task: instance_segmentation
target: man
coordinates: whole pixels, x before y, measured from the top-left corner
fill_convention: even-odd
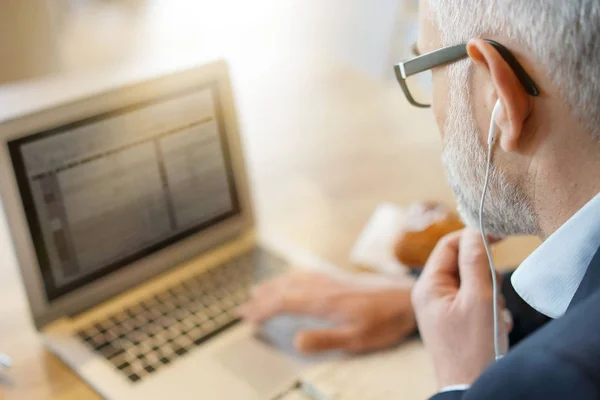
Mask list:
[[[540,2],[528,0],[500,1],[452,1],[430,0],[421,2],[419,51],[429,52],[446,45],[467,42],[468,59],[436,67],[432,71],[435,95],[433,105],[435,115],[442,132],[446,168],[464,219],[469,226],[476,226],[487,155],[487,141],[491,110],[498,99],[502,109],[497,122],[501,135],[493,151],[493,169],[484,216],[486,232],[504,236],[518,234],[536,234],[546,240],[512,275],[512,284],[521,297],[537,311],[554,319],[513,348],[505,357],[494,363],[491,335],[492,290],[485,253],[471,232],[454,234],[444,239],[433,253],[412,295],[421,336],[433,359],[442,393],[435,397],[441,399],[595,399],[600,397],[600,337],[594,333],[600,328],[600,176],[600,114],[596,104],[600,96],[600,83],[598,79],[600,2],[588,0]],[[493,39],[504,46],[500,47],[484,39]],[[514,56],[506,56],[506,47]]]
[[[491,111],[496,101],[500,101],[499,139],[493,149],[493,163],[484,215],[486,232],[497,235],[536,234],[545,241],[512,275],[512,287],[532,308],[552,319],[538,329],[533,323],[528,336],[495,363],[492,338],[492,292],[489,268],[481,240],[470,230],[449,235],[437,245],[411,295],[421,336],[433,359],[441,391],[434,399],[600,399],[600,245],[600,114],[597,103],[600,98],[599,62],[600,58],[600,4],[595,0],[550,1],[518,0],[422,0],[420,11],[419,53],[438,52],[416,66],[431,70],[433,81],[433,110],[443,137],[443,160],[463,218],[469,226],[476,227],[487,158],[487,137]],[[417,67],[405,62],[398,75],[410,102],[419,105],[404,82]],[[462,58],[460,45],[452,54],[437,50],[466,42],[466,58]]]

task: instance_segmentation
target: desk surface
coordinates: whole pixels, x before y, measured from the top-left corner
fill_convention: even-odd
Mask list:
[[[396,85],[371,80],[360,74],[323,61],[315,63],[319,68],[295,68],[278,65],[279,77],[275,82],[268,68],[252,72],[246,80],[234,73],[239,114],[245,141],[260,228],[279,234],[322,257],[340,265],[347,264],[348,253],[356,237],[376,206],[384,200],[402,204],[425,199],[435,199],[453,203],[452,194],[445,182],[439,155],[441,146],[435,125],[429,112],[408,107]],[[0,349],[11,354],[14,360],[14,367],[4,375],[0,374],[0,399],[97,399],[97,395],[56,358],[44,349],[30,321],[24,292],[16,265],[6,257],[9,244],[5,224],[4,220],[0,225]],[[501,245],[496,253],[498,264],[505,267],[517,264],[538,244],[536,239],[513,239]],[[417,342],[406,347],[406,366],[427,365],[426,354]],[[433,378],[429,375],[421,380],[420,394],[434,387]],[[408,389],[406,399],[413,399]]]

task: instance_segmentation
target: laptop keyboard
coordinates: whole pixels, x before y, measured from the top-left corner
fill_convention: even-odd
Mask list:
[[[156,294],[103,320],[95,322],[78,332],[78,336],[89,346],[108,360],[117,369],[127,376],[131,382],[138,382],[159,369],[173,362],[213,336],[239,322],[234,310],[249,298],[250,290],[253,284],[271,277],[282,271],[285,266],[285,262],[262,249],[256,248],[251,251],[176,285],[161,293]]]

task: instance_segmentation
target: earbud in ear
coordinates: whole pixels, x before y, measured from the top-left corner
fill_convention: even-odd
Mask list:
[[[495,142],[496,138],[496,130],[497,126],[496,123],[496,119],[499,113],[501,108],[501,104],[499,99],[498,99],[494,107],[492,112],[489,131],[488,140],[488,145],[492,145]]]

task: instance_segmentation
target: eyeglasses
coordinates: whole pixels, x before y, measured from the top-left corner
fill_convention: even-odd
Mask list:
[[[396,77],[409,103],[417,107],[424,108],[430,107],[432,98],[431,94],[432,90],[431,69],[440,66],[461,60],[468,57],[466,43],[445,47],[416,57],[398,64],[394,67]],[[496,49],[511,68],[528,94],[532,96],[539,96],[539,91],[534,82],[510,51],[500,44],[492,40],[484,39]]]

